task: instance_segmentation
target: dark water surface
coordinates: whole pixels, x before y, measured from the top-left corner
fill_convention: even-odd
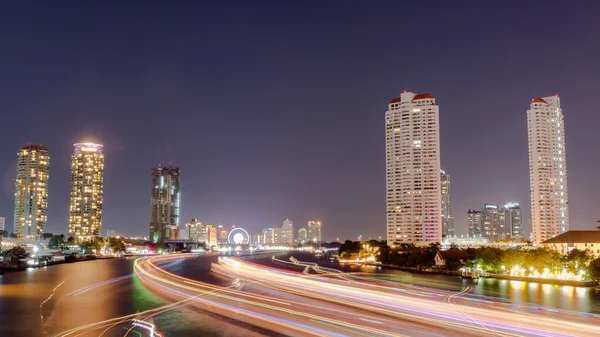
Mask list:
[[[133,259],[115,259],[72,263],[18,272],[7,273],[0,277],[0,336],[52,336],[60,332],[83,325],[143,311],[169,303],[169,301],[153,294],[133,274]],[[369,272],[385,279],[416,285],[455,291],[459,291],[468,285],[472,287],[471,294],[509,299],[521,303],[532,303],[567,310],[595,313],[600,313],[600,295],[595,289],[490,279],[484,279],[477,283],[457,277],[437,275],[415,274],[394,270],[381,269],[371,266],[342,266],[318,260],[308,253],[294,253],[295,258],[305,261],[318,261],[322,264],[349,272]],[[179,307],[175,310],[163,313],[154,317],[154,324],[167,336],[250,336],[273,335],[269,332],[242,325],[234,320],[207,313],[198,308],[188,307]],[[231,280],[220,277],[210,272],[210,263],[217,261],[215,256],[201,256],[169,267],[170,272],[200,281],[223,286],[231,285]],[[286,267],[272,262],[270,255],[252,258],[253,262],[258,262],[280,267]],[[280,259],[288,259],[290,255],[281,255]]]
[[[321,265],[347,272],[362,272],[371,273],[380,278],[414,285],[454,291],[459,291],[468,286],[472,287],[470,293],[484,297],[507,299],[518,303],[531,304],[565,310],[578,311],[582,312],[600,314],[600,292],[594,288],[583,287],[563,286],[518,281],[502,280],[488,278],[477,281],[463,279],[458,276],[451,276],[413,273],[391,269],[379,268],[374,266],[342,265],[325,261],[306,253],[293,253],[277,257],[286,261],[292,255],[300,261],[316,262]],[[255,261],[283,268],[288,268],[283,265],[271,262],[269,258],[260,258]]]

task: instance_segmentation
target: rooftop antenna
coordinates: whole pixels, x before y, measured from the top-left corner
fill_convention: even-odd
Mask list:
[[[161,143],[157,142],[157,146],[159,159],[159,167],[165,166],[164,165],[164,163],[162,159],[162,156],[160,148],[160,144]]]
[[[169,161],[170,159],[169,165],[172,166],[173,164],[173,158],[167,141],[165,141],[165,146],[166,144],[167,151],[169,155]]]

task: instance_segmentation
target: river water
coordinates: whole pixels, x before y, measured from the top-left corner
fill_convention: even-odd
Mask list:
[[[361,272],[372,273],[377,277],[413,285],[453,291],[460,291],[466,287],[471,287],[470,294],[478,295],[483,297],[504,299],[525,305],[540,306],[589,313],[600,314],[600,292],[594,288],[584,287],[562,286],[532,282],[527,282],[486,278],[478,280],[471,280],[463,279],[459,276],[438,275],[415,273],[364,265],[342,265],[318,259],[311,255],[304,253],[293,253],[278,258],[287,259],[292,255],[302,261],[316,262],[321,265],[347,272]],[[263,258],[262,263],[272,263]]]
[[[133,259],[117,259],[81,262],[8,273],[0,277],[0,336],[52,336],[59,332],[79,326],[150,309],[169,302],[152,293],[133,274]],[[372,273],[378,277],[408,284],[455,291],[459,291],[470,285],[472,294],[506,299],[519,303],[537,305],[590,313],[600,313],[600,295],[595,289],[565,286],[557,286],[527,282],[489,279],[483,279],[478,282],[450,276],[419,274],[383,269],[373,266],[342,266],[317,260],[310,253],[293,253],[294,257],[304,261],[317,261],[322,264],[349,272],[361,272]],[[154,322],[166,336],[252,336],[273,335],[268,332],[242,325],[233,320],[215,316],[196,309],[181,307],[154,317]],[[211,263],[217,261],[215,256],[202,256],[196,259],[189,259],[168,268],[173,273],[216,285],[228,286],[232,281],[218,276],[209,271]],[[282,267],[272,262],[270,255],[252,258],[256,262]],[[280,259],[289,259],[289,255],[283,254]]]

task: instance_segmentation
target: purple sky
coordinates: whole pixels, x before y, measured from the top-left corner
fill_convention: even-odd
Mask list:
[[[0,150],[1,178],[0,213],[12,227],[16,150],[30,140],[48,146],[51,154],[49,192],[48,230],[54,233],[67,231],[69,184],[69,158],[73,143],[90,139],[105,144],[106,162],[103,233],[111,227],[126,235],[147,235],[149,222],[150,168],[159,161],[155,142],[169,142],[175,162],[182,168],[182,224],[194,216],[208,223],[236,224],[254,232],[292,218],[297,228],[313,218],[324,221],[324,239],[377,236],[385,234],[385,197],[384,114],[389,100],[405,89],[418,93],[432,92],[440,106],[442,166],[452,177],[452,206],[457,232],[466,234],[466,211],[487,202],[502,203],[510,200],[520,202],[529,218],[526,112],[532,97],[560,94],[565,117],[571,225],[575,229],[593,228],[597,219],[600,183],[596,176],[600,165],[598,128],[600,117],[595,99],[600,83],[599,4],[590,2],[567,6],[566,2],[529,2],[443,1],[404,3],[397,1],[243,1],[209,5],[196,0],[179,4],[124,1],[18,3],[4,4],[0,16],[0,111],[1,115]]]

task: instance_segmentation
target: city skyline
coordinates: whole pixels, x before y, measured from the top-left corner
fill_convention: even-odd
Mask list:
[[[375,4],[367,11],[331,3],[322,4],[324,13],[335,13],[336,20],[315,19],[309,28],[304,17],[313,11],[305,4],[241,5],[239,11],[253,13],[249,17],[215,4],[205,8],[191,4],[172,7],[178,18],[169,17],[161,6],[148,4],[147,11],[160,16],[136,15],[135,6],[124,4],[105,5],[113,17],[92,27],[87,25],[96,14],[96,7],[79,3],[68,9],[10,7],[5,13],[15,11],[24,15],[5,16],[0,25],[6,29],[20,28],[6,39],[6,61],[0,67],[4,75],[0,82],[6,94],[0,104],[8,124],[17,125],[22,115],[31,119],[26,128],[13,127],[0,134],[0,158],[3,182],[0,197],[0,214],[11,225],[14,201],[15,149],[28,142],[41,142],[51,153],[47,231],[66,233],[68,220],[70,145],[82,139],[104,144],[107,155],[103,224],[125,235],[147,235],[149,198],[147,170],[159,160],[155,142],[169,140],[176,164],[187,171],[182,206],[182,220],[197,217],[213,223],[237,224],[255,233],[288,217],[301,225],[316,217],[327,223],[323,235],[326,240],[385,235],[384,153],[381,120],[385,102],[402,90],[434,93],[442,109],[440,116],[441,166],[452,175],[452,206],[456,234],[466,234],[466,210],[488,201],[515,201],[521,204],[525,237],[531,232],[528,169],[526,108],[533,98],[559,94],[565,111],[569,175],[570,229],[592,229],[597,219],[595,191],[600,185],[593,177],[600,160],[583,149],[600,146],[594,127],[600,120],[586,97],[596,94],[598,65],[593,59],[599,48],[588,33],[599,27],[592,13],[571,7],[567,16],[549,28],[547,20],[527,14],[534,10],[556,17],[556,9],[525,4],[520,12],[503,5],[494,10],[499,19],[516,24],[504,27],[486,24],[478,13],[488,11],[490,4],[440,4],[437,13],[421,13],[417,4]],[[545,54],[531,41],[545,41],[550,35],[561,48]],[[409,53],[394,41],[399,36],[410,38],[418,53]],[[413,11],[415,16],[399,22],[393,15],[394,10]],[[172,116],[175,133],[164,135],[165,116]],[[283,13],[276,18],[263,16],[262,11]],[[450,21],[443,13],[447,10],[457,15]],[[419,25],[427,14],[431,27]],[[51,25],[55,21],[63,22],[63,29]],[[357,25],[369,28],[356,31]],[[62,41],[48,45],[44,41]]]

